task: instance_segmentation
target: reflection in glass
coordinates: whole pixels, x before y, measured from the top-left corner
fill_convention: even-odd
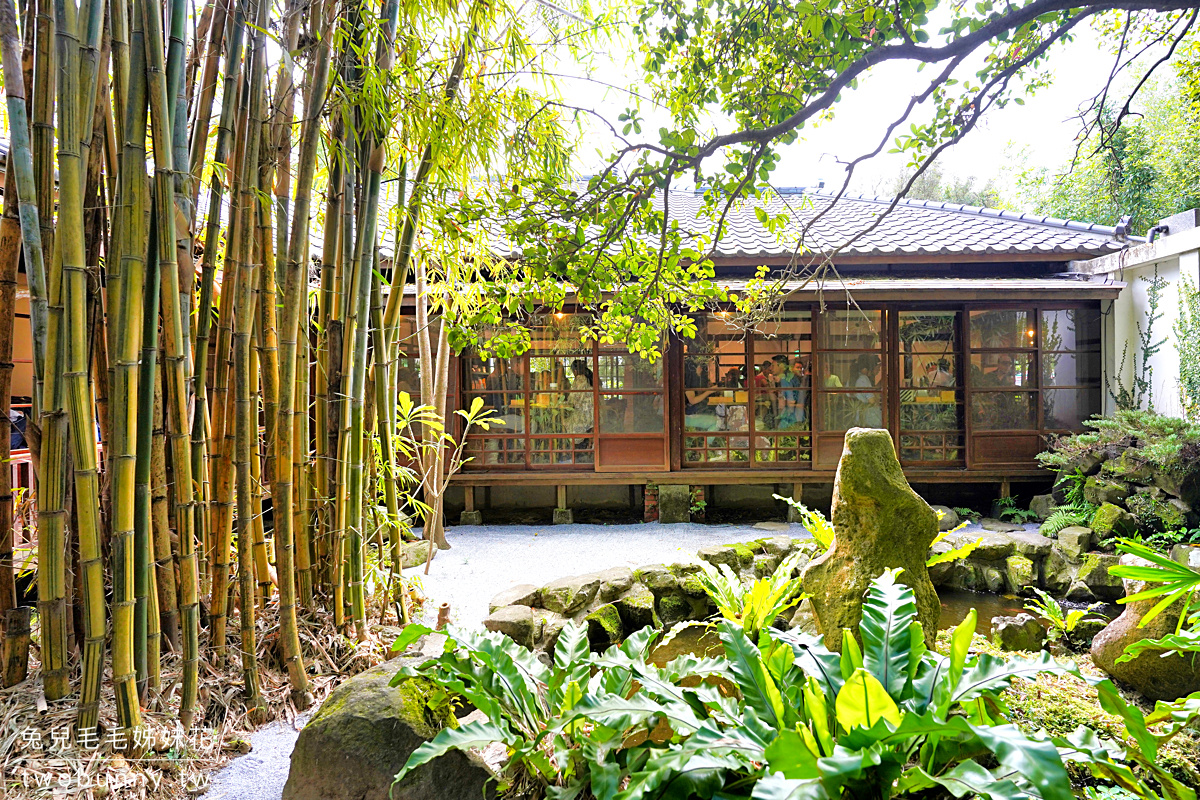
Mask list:
[[[822,431],[840,431],[855,427],[882,427],[882,393],[878,391],[869,391],[843,392],[825,392],[819,394],[819,401],[822,414]]]
[[[602,351],[599,357],[597,378],[601,390],[659,390],[663,388],[663,360],[659,359],[653,363],[635,354],[625,353],[610,353]]]
[[[970,383],[973,388],[1006,388],[1029,387],[1033,384],[1035,359],[1033,353],[1011,352],[977,353],[971,355]]]
[[[1082,350],[1099,350],[1101,345],[1101,317],[1099,309],[1070,309],[1042,310],[1041,315],[1041,348],[1045,351],[1063,350],[1067,351]]]
[[[1036,409],[1034,403],[1035,393],[1025,392],[980,391],[972,394],[971,403],[972,424],[976,430],[1030,430],[1036,428]]]
[[[871,350],[880,348],[880,335],[882,319],[882,310],[869,310],[849,309],[827,311],[824,316],[823,337],[823,347],[827,349],[856,349]]]
[[[1078,430],[1082,428],[1082,423],[1092,416],[1101,413],[1101,388],[1097,385],[1083,388],[1046,390],[1042,392],[1043,414],[1044,428],[1052,430]]]
[[[1036,346],[1036,332],[1033,326],[1030,312],[1026,310],[983,310],[970,312],[970,343],[972,348],[1020,348]]]
[[[1056,353],[1042,352],[1042,380],[1044,386],[1077,386],[1093,384],[1098,388],[1101,378],[1101,359],[1099,351],[1078,353]]]
[[[663,398],[660,393],[647,393],[643,394],[602,394],[600,401],[601,413],[599,425],[599,433],[662,433],[664,429]]]

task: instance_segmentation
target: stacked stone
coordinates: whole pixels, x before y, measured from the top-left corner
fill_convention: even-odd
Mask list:
[[[583,575],[561,578],[541,587],[527,584],[512,587],[496,595],[489,604],[490,615],[483,622],[488,630],[499,632],[548,659],[560,634],[568,619],[587,625],[590,646],[599,651],[624,640],[627,635],[648,625],[669,627],[688,620],[702,620],[716,613],[696,574],[702,569],[698,561],[685,563],[649,565],[635,569],[620,567]],[[726,564],[744,580],[771,575],[784,559],[798,550],[811,550],[812,542],[781,535],[743,543],[704,547],[696,556],[714,565]]]
[[[1100,507],[1089,525],[1101,541],[1140,532],[1146,534],[1195,526],[1200,520],[1196,509],[1200,509],[1200,463],[1185,471],[1156,471],[1138,457],[1136,448],[1121,449],[1111,446],[1105,450],[1081,457],[1060,473],[1055,489],[1055,499],[1062,503],[1068,476],[1080,469],[1087,477],[1084,489],[1084,499]]]

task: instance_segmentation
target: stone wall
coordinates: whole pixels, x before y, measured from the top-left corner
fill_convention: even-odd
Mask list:
[[[696,575],[701,570],[700,559],[714,565],[726,564],[745,580],[771,575],[784,559],[799,550],[812,554],[814,543],[781,535],[748,542],[701,548],[695,561],[672,564],[655,564],[633,569],[618,567],[599,572],[562,578],[540,587],[529,584],[515,586],[496,595],[489,604],[490,615],[483,621],[486,629],[500,632],[547,658],[568,619],[587,624],[590,644],[596,651],[623,640],[627,634],[649,625],[671,626],[683,621],[704,619],[716,612]],[[808,561],[802,558],[796,574]]]
[[[1109,575],[1108,568],[1119,563],[1116,553],[1094,551],[1095,536],[1089,529],[1077,527],[1066,528],[1053,540],[1017,525],[1000,523],[992,526],[1002,529],[952,533],[933,546],[932,553],[944,553],[978,539],[980,543],[968,558],[931,566],[929,575],[935,586],[981,592],[1021,594],[1031,594],[1035,587],[1056,596],[1082,602],[1114,602],[1124,595],[1122,581]]]

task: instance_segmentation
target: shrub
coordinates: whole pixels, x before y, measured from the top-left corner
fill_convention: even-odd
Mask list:
[[[1129,451],[1129,457],[1148,466],[1156,472],[1184,474],[1200,468],[1200,425],[1182,419],[1161,415],[1151,411],[1119,410],[1110,417],[1098,417],[1084,422],[1090,431],[1075,435],[1059,437],[1052,442],[1049,450],[1039,455],[1038,460],[1045,467],[1061,471],[1075,470],[1083,458],[1099,455],[1113,447]]]

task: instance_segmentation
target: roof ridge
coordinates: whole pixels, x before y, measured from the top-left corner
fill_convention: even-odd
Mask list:
[[[974,216],[993,217],[1062,229],[1102,234],[1115,238],[1117,228],[1099,224],[997,208],[976,206],[945,201],[923,200],[912,198],[896,198],[885,195],[875,195],[871,196],[860,193],[844,192],[839,199],[890,205],[895,199],[897,205],[919,208],[931,208]],[[832,198],[838,196],[835,190],[820,188],[809,188],[804,191],[819,197]],[[1145,237],[1129,235],[1129,240],[1144,241]]]

